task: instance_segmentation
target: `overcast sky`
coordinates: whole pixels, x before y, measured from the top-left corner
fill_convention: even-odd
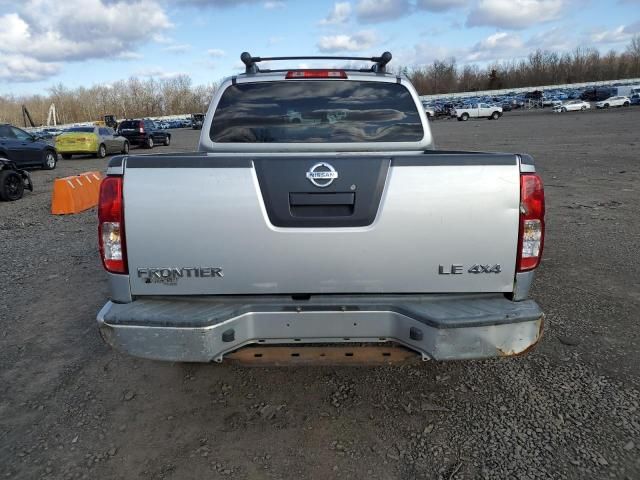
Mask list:
[[[71,87],[109,82],[134,76],[160,78],[184,73],[190,75],[196,84],[212,82],[239,71],[239,55],[244,49],[255,55],[337,54],[376,55],[387,49],[394,54],[393,65],[419,66],[439,58],[454,56],[459,64],[518,58],[537,48],[566,51],[578,46],[595,47],[603,51],[624,49],[633,35],[640,33],[640,0],[355,0],[349,1],[293,0],[0,0],[0,94],[46,93],[47,87],[60,82]]]

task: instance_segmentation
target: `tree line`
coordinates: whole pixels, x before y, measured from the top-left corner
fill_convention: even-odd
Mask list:
[[[562,53],[537,50],[524,59],[492,63],[484,68],[473,64],[458,66],[454,58],[438,60],[427,66],[410,68],[401,66],[396,72],[408,75],[420,95],[499,89],[623,79],[628,78],[640,78],[640,34],[633,38],[625,51],[620,53],[612,51],[602,55],[597,49],[580,47],[572,52]],[[46,95],[10,96],[0,96],[0,121],[22,126],[22,105],[26,106],[37,125],[45,124],[50,104],[55,103],[59,124],[100,120],[106,113],[121,118],[146,117],[205,112],[218,84],[193,86],[189,76],[182,75],[171,78],[143,80],[134,77],[107,85],[98,85],[90,87],[68,88],[61,84],[51,87]]]
[[[63,124],[101,120],[104,115],[110,114],[120,118],[133,118],[205,112],[211,99],[217,88],[215,84],[193,86],[190,76],[181,75],[172,78],[160,79],[151,78],[144,80],[134,77],[107,85],[97,85],[90,87],[67,88],[62,83],[49,88],[48,95],[0,96],[0,121],[23,126],[22,105],[26,106],[36,126],[45,124],[51,103],[55,104],[58,123]]]
[[[430,65],[419,68],[401,68],[400,72],[408,76],[417,90],[422,95],[540,86],[624,79],[629,78],[640,78],[640,35],[636,35],[623,53],[612,51],[602,55],[597,49],[580,47],[571,52],[564,53],[536,50],[523,59],[493,63],[483,68],[473,64],[460,67],[456,64],[455,58],[436,60]]]

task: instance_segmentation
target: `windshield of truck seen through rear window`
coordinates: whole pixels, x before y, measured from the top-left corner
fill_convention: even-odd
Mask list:
[[[415,103],[409,91],[402,84],[361,81],[308,80],[287,80],[274,82],[239,83],[228,87],[223,94],[214,115],[209,136],[213,142],[226,143],[305,143],[402,142],[420,142],[424,135],[423,126]]]

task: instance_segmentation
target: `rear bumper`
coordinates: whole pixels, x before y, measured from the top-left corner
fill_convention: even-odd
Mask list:
[[[87,144],[82,144],[60,145],[56,145],[56,149],[59,154],[95,154],[98,149],[98,145],[89,143]]]
[[[111,346],[134,356],[159,360],[197,362],[222,361],[225,355],[250,344],[260,344],[369,343],[396,342],[419,353],[424,360],[472,359],[514,355],[524,353],[538,342],[542,334],[544,315],[534,301],[512,302],[498,294],[483,295],[363,296],[324,296],[305,301],[295,301],[285,296],[261,297],[225,297],[213,299],[209,297],[141,299],[125,304],[106,303],[97,318],[102,337]]]
[[[131,144],[129,145],[143,145],[147,142],[147,138],[149,138],[145,135],[127,135],[119,134],[122,136]]]

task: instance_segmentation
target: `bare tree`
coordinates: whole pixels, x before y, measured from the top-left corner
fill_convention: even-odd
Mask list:
[[[627,48],[627,54],[629,57],[629,62],[632,66],[633,71],[635,75],[640,76],[640,34],[636,34],[631,40]]]
[[[184,75],[172,78],[143,80],[134,77],[110,84],[98,85],[89,88],[81,87],[74,89],[69,89],[62,84],[56,84],[49,88],[48,95],[16,96],[8,96],[0,97],[0,120],[18,125],[22,124],[21,106],[26,105],[37,124],[45,124],[49,107],[53,102],[56,106],[59,123],[70,123],[101,120],[105,114],[115,115],[120,118],[125,118],[182,114],[206,111],[207,106],[217,88],[217,84],[192,86],[191,77]]]
[[[563,54],[541,50],[534,51],[524,60],[516,60],[494,63],[483,69],[475,65],[464,65],[461,69],[454,68],[454,81],[442,81],[446,63],[442,61],[436,61],[426,67],[415,67],[407,74],[420,94],[446,93],[460,91],[470,91],[499,88],[512,88],[607,80],[617,80],[640,77],[640,35],[635,35],[624,53],[610,51],[603,55],[596,49],[579,47],[572,52]]]

